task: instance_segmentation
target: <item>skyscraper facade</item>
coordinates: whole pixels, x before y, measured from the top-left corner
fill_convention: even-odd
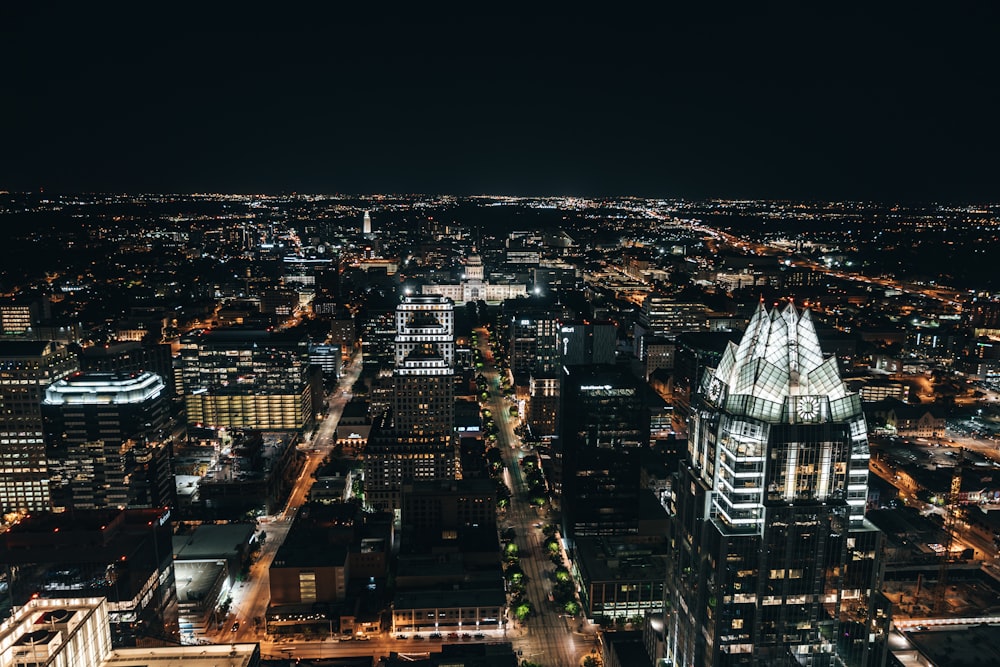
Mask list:
[[[406,297],[396,310],[395,362],[394,366],[395,386],[393,405],[394,426],[398,432],[411,434],[454,433],[454,384],[455,362],[454,303],[449,298],[432,295],[413,295]]]
[[[562,322],[559,331],[559,353],[562,365],[614,364],[616,359],[617,327],[613,321],[583,321]]]
[[[50,489],[53,507],[59,509],[102,509],[110,507],[160,507],[173,505],[173,478],[170,467],[171,450],[168,426],[169,408],[165,382],[155,373],[94,373],[74,373],[50,385],[46,390],[42,406],[50,471]]]
[[[511,370],[516,378],[533,374],[556,374],[560,368],[560,321],[567,318],[567,309],[559,305],[539,304],[522,304],[522,300],[504,302],[505,312],[511,303],[507,336]]]
[[[456,478],[454,383],[455,366],[454,303],[446,297],[420,294],[408,296],[398,305],[395,314],[396,333],[394,343],[393,391],[390,412],[374,424],[366,451],[365,466],[365,491],[368,504],[380,510],[400,510],[400,490],[403,483],[416,480],[447,480]]]
[[[46,387],[78,369],[77,359],[65,346],[49,341],[1,341],[0,346],[0,507],[3,511],[18,510],[38,511],[50,509],[49,480],[41,405]]]
[[[559,447],[562,457],[563,533],[571,549],[577,537],[636,534],[639,520],[640,456],[649,443],[649,418],[637,380],[626,368],[612,365],[566,366],[562,383],[559,417]]]
[[[888,619],[880,591],[882,534],[865,519],[869,454],[866,427],[859,397],[845,389],[833,356],[824,359],[809,312],[798,313],[793,306],[768,313],[762,304],[753,316],[739,345],[730,342],[716,367],[706,369],[693,398],[688,458],[676,491],[672,536],[674,558],[667,576],[667,658],[677,667],[740,665],[876,665],[884,663]]]

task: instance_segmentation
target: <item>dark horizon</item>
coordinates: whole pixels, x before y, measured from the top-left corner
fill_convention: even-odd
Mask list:
[[[0,190],[61,192],[240,192],[508,194],[512,196],[550,196],[980,203],[1000,200],[1000,183],[992,156],[1000,152],[992,36],[997,26],[995,10],[910,7],[905,15],[882,10],[749,9],[709,12],[690,8],[643,13],[492,15],[480,10],[372,17],[318,10],[307,13],[163,15],[147,7],[109,16],[76,7],[57,13],[29,7],[14,12],[3,31],[2,53],[10,67],[0,119],[9,130],[0,159]]]

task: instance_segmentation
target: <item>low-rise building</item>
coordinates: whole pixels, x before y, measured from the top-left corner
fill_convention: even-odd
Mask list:
[[[574,562],[581,588],[580,595],[587,618],[605,617],[611,619],[621,619],[641,617],[648,613],[660,613],[663,609],[666,562],[665,553],[658,552],[646,545],[640,545],[604,538],[578,538],[577,543],[577,557]]]
[[[908,404],[893,398],[887,398],[882,401],[866,406],[865,411],[873,432],[877,434],[880,432],[908,437],[939,438],[945,434],[945,416],[936,406],[919,404],[915,405]]]

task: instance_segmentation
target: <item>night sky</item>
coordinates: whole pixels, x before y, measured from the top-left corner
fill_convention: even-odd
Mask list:
[[[156,3],[113,14],[86,4],[71,10],[7,9],[0,26],[2,63],[0,190],[197,192],[201,191],[359,193],[390,192],[846,199],[909,201],[1000,201],[1000,62],[996,9],[899,4],[899,14],[827,3],[825,9],[761,5],[736,11],[708,2],[686,10],[639,11],[626,3],[610,3],[600,12],[521,13],[508,5],[475,3],[457,12],[416,8],[400,14],[389,4],[371,4],[368,10],[234,12]]]

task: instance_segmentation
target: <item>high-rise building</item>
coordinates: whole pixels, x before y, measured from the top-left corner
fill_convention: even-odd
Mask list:
[[[882,533],[865,519],[869,454],[866,426],[859,396],[848,391],[838,373],[836,358],[823,356],[809,312],[798,313],[793,306],[768,312],[760,305],[739,344],[730,343],[715,367],[705,369],[692,401],[688,460],[681,470],[673,515],[673,560],[667,578],[666,658],[678,667],[744,665],[881,665],[884,661],[888,616],[880,590]]]
[[[75,373],[50,385],[46,390],[42,406],[50,474],[50,490],[53,508],[100,509],[111,507],[160,507],[173,505],[174,484],[170,464],[171,452],[168,397],[164,381],[154,373],[95,373]]]
[[[406,296],[396,309],[395,362],[394,366],[395,386],[393,405],[394,427],[396,431],[411,434],[452,433],[454,428],[454,374],[455,360],[454,303],[445,297],[426,295]]]
[[[571,548],[578,537],[634,534],[638,531],[641,451],[649,444],[649,413],[644,408],[643,397],[638,381],[626,368],[612,365],[566,366],[562,381],[559,421],[559,446],[562,458],[562,482],[564,534]]]
[[[234,328],[195,331],[182,337],[180,359],[181,381],[188,423],[192,425],[273,430],[300,430],[312,423],[314,412],[314,393],[321,379],[310,370],[308,338],[302,330],[294,329],[279,332]]]
[[[559,333],[559,350],[562,365],[614,364],[617,332],[616,324],[611,321],[583,321],[562,322]]]
[[[530,299],[526,305],[522,299],[504,302],[505,315],[510,304],[507,335],[511,370],[516,379],[535,373],[547,374],[557,372],[560,367],[560,321],[567,318],[568,311],[565,307],[549,303],[534,303]]]
[[[372,233],[372,227],[370,213],[367,209],[366,211],[365,209],[363,217],[362,232],[365,237],[370,237]]]
[[[0,346],[0,509],[37,511],[50,509],[49,480],[41,407],[45,389],[52,383],[77,370],[77,359],[65,346],[49,341],[1,341]]]
[[[42,320],[50,316],[49,302],[44,299],[2,299],[0,303],[0,336],[33,337],[29,335],[32,329],[40,324]]]
[[[560,381],[559,371],[545,374],[532,374],[529,379],[528,388],[528,401],[526,415],[526,423],[532,434],[538,437],[548,438],[556,434],[559,405]]]
[[[400,487],[406,481],[455,479],[456,473],[454,383],[455,363],[454,304],[449,298],[433,295],[408,295],[396,308],[395,318],[393,389],[390,413],[374,425],[366,452],[365,467],[366,500],[374,508],[386,510],[400,508]]]
[[[118,372],[137,373],[148,371],[159,375],[167,386],[167,393],[173,395],[175,391],[173,379],[173,365],[170,343],[145,344],[135,341],[129,341],[103,345],[95,345],[82,349],[78,354],[80,370],[84,372]]]
[[[640,359],[646,359],[646,339],[656,337],[673,340],[679,333],[697,331],[708,331],[710,311],[706,305],[696,302],[679,301],[671,296],[654,292],[647,295],[639,312],[634,329],[634,336],[636,343],[636,356]],[[672,368],[672,364],[666,368]]]

